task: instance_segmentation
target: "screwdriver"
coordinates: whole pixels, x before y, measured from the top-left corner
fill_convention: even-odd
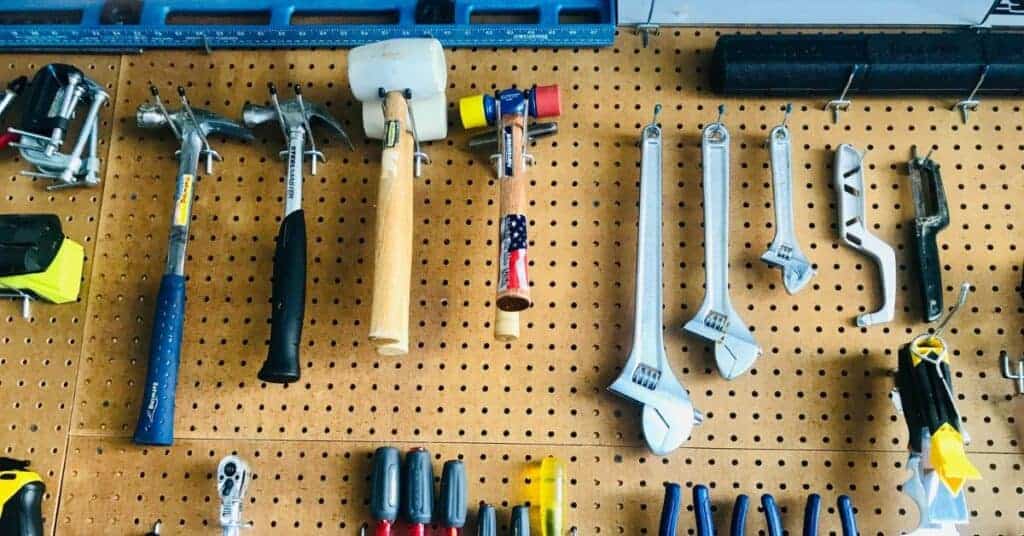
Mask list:
[[[375,536],[391,536],[392,527],[398,516],[399,504],[400,452],[394,447],[382,447],[375,450],[373,470],[371,481],[371,499],[370,504],[371,514],[376,523]]]
[[[445,536],[458,536],[466,521],[467,511],[467,490],[465,466],[460,460],[448,460],[443,467],[440,491],[439,516],[439,522],[444,529]]]
[[[529,510],[527,506],[523,505],[518,505],[514,507],[513,506],[510,526],[511,530],[510,532],[511,536],[530,536]]]
[[[540,532],[541,536],[562,536],[563,485],[564,479],[564,466],[559,458],[551,457],[545,457],[540,464],[537,489],[538,499]]]
[[[477,536],[497,536],[497,530],[496,511],[493,507],[481,501],[478,512],[477,529]]]
[[[410,451],[406,456],[404,468],[402,491],[402,498],[403,512],[406,519],[410,524],[409,531],[409,536],[425,536],[425,526],[431,522],[433,509],[433,476],[431,460],[429,452],[421,448]]]

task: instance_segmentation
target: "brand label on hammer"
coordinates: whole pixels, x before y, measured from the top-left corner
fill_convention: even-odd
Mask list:
[[[193,197],[194,181],[194,176],[190,174],[184,174],[181,179],[181,191],[179,196],[176,200],[173,221],[173,225],[178,226],[187,226],[189,219]]]
[[[399,126],[399,121],[395,120],[388,120],[385,125],[385,130],[383,138],[384,148],[386,149],[394,147],[398,144],[400,135]]]
[[[503,176],[510,177],[514,175],[513,149],[513,133],[512,126],[506,126],[502,129],[503,145],[502,158],[504,170]]]

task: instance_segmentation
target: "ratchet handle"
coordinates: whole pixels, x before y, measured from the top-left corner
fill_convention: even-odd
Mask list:
[[[277,239],[273,269],[271,332],[268,356],[258,374],[260,380],[275,383],[292,383],[300,378],[299,355],[304,314],[306,281],[306,229],[303,209],[288,214],[282,222]]]
[[[665,483],[665,493],[659,528],[659,536],[676,536],[676,529],[678,522],[681,498],[681,489],[679,484],[673,483]]]
[[[135,443],[146,445],[171,445],[173,441],[175,395],[178,373],[185,307],[185,276],[174,274],[164,274],[160,286],[151,337],[148,366],[140,415],[133,439]]]

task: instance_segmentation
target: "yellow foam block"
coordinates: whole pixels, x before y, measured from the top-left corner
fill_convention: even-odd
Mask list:
[[[462,124],[465,129],[471,129],[486,126],[487,124],[483,95],[477,95],[466,97],[459,99],[459,111]]]
[[[966,480],[981,480],[981,475],[977,468],[967,459],[962,435],[948,423],[943,425],[931,436],[930,461],[943,483],[954,496],[959,494]]]
[[[69,239],[64,239],[52,263],[43,272],[5,277],[0,278],[0,288],[6,288],[30,291],[40,298],[56,304],[71,302],[77,300],[79,295],[84,262],[84,248],[79,244]]]

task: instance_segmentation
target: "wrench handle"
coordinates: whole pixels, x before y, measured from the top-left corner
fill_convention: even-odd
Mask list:
[[[151,337],[148,366],[141,409],[133,440],[136,444],[149,445],[171,445],[173,441],[175,395],[178,373],[185,306],[185,278],[181,274],[163,274],[159,290]]]
[[[924,309],[926,321],[931,322],[937,320],[943,314],[943,295],[940,258],[937,243],[937,233],[945,226],[939,227],[916,221],[914,230],[921,281],[922,304]]]
[[[380,355],[403,355],[408,353],[410,287],[413,235],[413,157],[414,147],[412,134],[408,124],[408,105],[401,92],[393,91],[387,94],[384,112],[384,145],[378,194],[372,303],[369,338],[376,346]]]
[[[303,210],[299,209],[287,215],[282,222],[277,239],[273,269],[271,332],[268,356],[258,374],[260,380],[275,383],[290,383],[300,379],[299,355],[304,314],[306,282],[306,229]]]
[[[502,115],[498,133],[500,153],[497,164],[500,187],[500,208],[497,307],[505,311],[523,311],[532,305],[527,270],[528,221],[525,212],[528,203],[526,193],[527,182],[525,156],[523,152],[526,123],[526,115]]]

